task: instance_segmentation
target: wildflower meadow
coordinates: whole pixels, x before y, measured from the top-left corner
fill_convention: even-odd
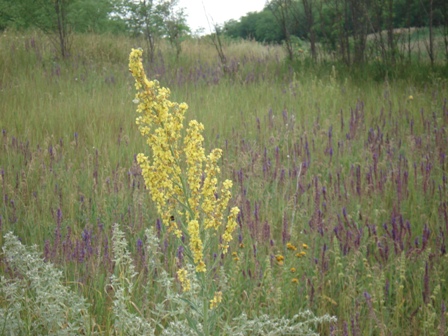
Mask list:
[[[204,39],[184,40],[181,55],[174,54],[169,45],[162,43],[152,63],[145,59],[141,40],[116,36],[85,34],[73,35],[72,57],[62,60],[56,57],[52,46],[41,33],[4,31],[0,37],[0,236],[0,335],[443,335],[447,334],[448,272],[448,157],[448,82],[444,76],[410,63],[407,75],[373,80],[369,72],[374,68],[351,70],[330,61],[314,66],[304,57],[288,63],[283,47],[248,41],[223,41],[228,63],[223,69],[213,45]]]

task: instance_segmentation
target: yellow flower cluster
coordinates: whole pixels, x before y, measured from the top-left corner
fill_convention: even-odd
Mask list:
[[[190,237],[190,248],[192,252],[194,261],[196,265],[196,272],[205,272],[206,268],[205,264],[203,260],[203,246],[202,241],[200,237],[199,226],[199,222],[196,220],[191,220],[188,224],[188,233]]]
[[[296,251],[297,249],[297,247],[290,242],[289,241],[286,245],[286,248],[291,251]],[[296,253],[296,257],[301,258],[306,255],[306,253],[305,251],[301,251]],[[309,248],[307,244],[303,243],[302,246],[302,248],[306,250],[307,249]]]
[[[212,300],[210,300],[210,309],[213,309],[217,307],[222,300],[222,293],[221,291],[216,291]]]
[[[285,264],[284,263],[284,256],[282,255],[276,255],[276,259],[278,264],[281,265]]]
[[[279,266],[284,266],[286,261],[286,266],[287,264],[289,268],[289,272],[294,275],[297,271],[297,269],[291,264],[295,263],[287,256],[285,261],[285,256],[281,254],[277,254],[276,256],[275,254],[275,260]],[[294,252],[296,257],[300,258],[304,257],[307,253],[304,250],[308,249],[310,247],[308,245],[304,243],[298,246],[301,246],[302,251],[297,251],[299,248],[291,242],[287,242],[289,243],[286,243],[286,249],[289,251]],[[295,284],[299,284],[299,279],[295,277],[291,279],[291,283]]]
[[[192,211],[192,214],[187,213],[187,220],[191,217],[199,218],[199,214],[200,196],[202,167],[205,160],[205,152],[203,146],[204,139],[201,133],[204,129],[204,125],[192,119],[189,124],[189,128],[187,129],[187,133],[184,139],[185,152],[186,156],[188,184],[190,188],[190,196],[188,200]]]
[[[177,275],[182,287],[182,290],[185,292],[189,291],[191,288],[190,280],[188,278],[188,271],[184,268],[182,268],[177,271]]]
[[[230,211],[230,213],[227,219],[227,225],[225,231],[222,236],[222,242],[223,242],[221,246],[223,250],[223,254],[226,254],[228,250],[229,244],[229,243],[233,238],[232,234],[235,230],[237,226],[236,218],[240,211],[238,207],[233,207]]]
[[[205,228],[213,228],[217,229],[222,221],[223,217],[223,213],[218,211],[221,209],[226,208],[231,195],[229,190],[232,186],[232,182],[229,180],[224,181],[220,200],[215,197],[218,190],[217,184],[218,182],[217,176],[220,172],[220,168],[218,167],[217,162],[222,156],[222,149],[214,149],[207,157],[205,171],[206,176],[204,182],[202,191],[203,201],[202,207],[204,214],[204,224]]]
[[[138,102],[137,112],[141,114],[136,120],[140,132],[145,138],[152,151],[152,162],[148,157],[141,153],[137,155],[137,161],[142,170],[142,175],[160,214],[163,222],[180,238],[181,234],[176,222],[170,219],[175,211],[175,199],[182,199],[183,195],[180,178],[181,170],[179,166],[180,151],[178,147],[178,140],[180,139],[183,126],[184,115],[188,107],[185,103],[179,104],[169,101],[170,89],[161,87],[157,81],[149,81],[145,75],[141,59],[142,51],[138,49],[133,49],[130,55],[129,69],[135,79],[135,86],[137,90],[135,101]]]
[[[293,250],[293,251],[297,250],[297,247],[292,244],[293,243],[288,242],[286,246],[288,250]]]
[[[227,252],[233,233],[237,226],[236,220],[239,210],[236,206],[231,209],[224,228],[224,215],[231,197],[232,180],[225,180],[220,187],[218,180],[220,170],[218,163],[222,155],[222,149],[213,149],[207,157],[203,145],[204,139],[202,135],[205,126],[195,120],[190,121],[186,130],[183,130],[184,117],[188,106],[184,103],[178,104],[169,100],[171,90],[161,87],[158,81],[149,81],[144,72],[141,49],[132,49],[129,59],[129,69],[135,79],[137,111],[140,115],[135,119],[140,132],[151,149],[151,155],[138,154],[136,158],[142,170],[142,176],[165,226],[179,238],[186,237],[197,272],[205,272],[204,247],[209,243],[201,241],[216,234],[205,234],[205,229],[221,230],[221,248],[223,253]],[[180,272],[179,279],[185,273]]]

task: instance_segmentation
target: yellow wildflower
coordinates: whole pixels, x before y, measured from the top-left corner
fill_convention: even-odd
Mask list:
[[[300,281],[296,278],[294,278],[290,281],[293,283],[298,284],[299,282]]]
[[[277,262],[279,265],[283,265],[284,263],[284,256],[282,255],[277,255],[276,258]]]
[[[200,202],[200,193],[202,169],[205,158],[203,143],[204,139],[201,133],[204,129],[204,125],[194,120],[190,121],[184,141],[185,149],[184,148],[187,166],[187,176],[190,193],[189,203],[194,217],[198,218],[198,209]]]
[[[308,249],[308,245],[304,243],[303,245],[302,243],[302,247],[305,249]]]
[[[212,300],[210,300],[210,309],[214,309],[221,303],[222,299],[222,293],[221,291],[216,291]]]
[[[226,209],[229,201],[231,197],[231,191],[230,191],[233,185],[232,181],[227,179],[223,182],[220,197],[216,202],[214,219],[214,223],[213,227],[216,229],[220,226],[223,220],[223,216]]]
[[[216,195],[217,191],[217,186],[218,180],[216,176],[220,173],[220,169],[216,162],[220,159],[223,150],[219,149],[213,149],[206,159],[206,166],[204,171],[205,175],[202,191],[203,200],[202,207],[203,212],[205,217],[204,220],[204,224],[205,228],[210,228],[212,227],[216,229],[220,224],[215,220],[215,210],[217,203]]]
[[[177,271],[177,275],[182,287],[182,290],[185,292],[189,291],[191,288],[190,281],[188,278],[188,271],[184,268],[182,268]]]
[[[297,252],[296,257],[301,258],[306,255],[306,252],[302,251],[298,253]]]
[[[232,256],[234,261],[238,261],[239,260],[238,253],[236,252],[232,252]]]
[[[229,246],[229,242],[233,239],[232,235],[237,226],[236,218],[240,211],[238,207],[233,207],[230,211],[230,213],[227,219],[227,223],[225,231],[222,236],[222,244],[221,246],[223,250],[223,254],[226,254]]]
[[[290,272],[293,273],[297,272],[296,271],[296,268],[292,267],[291,269],[290,267]]]
[[[297,250],[297,246],[296,248],[293,244],[292,245],[289,241],[286,245],[287,249],[290,250],[294,251]]]
[[[181,183],[180,176],[181,170],[178,164],[180,152],[178,148],[178,139],[180,139],[184,116],[187,106],[186,104],[173,103],[168,100],[170,92],[168,88],[161,88],[157,81],[150,81],[146,78],[141,60],[142,51],[138,49],[133,49],[130,55],[129,69],[135,79],[137,91],[135,101],[139,102],[137,110],[141,114],[136,121],[141,133],[146,139],[152,153],[152,162],[143,154],[137,154],[137,161],[142,169],[142,175],[146,185],[150,191],[152,199],[155,203],[165,225],[179,237],[181,233],[175,222],[170,221],[166,214],[172,213],[175,207],[174,197],[184,202],[182,191],[180,187]],[[171,107],[173,111],[169,113]]]
[[[197,272],[206,272],[206,265],[204,259],[204,246],[209,246],[209,241],[201,241],[216,234],[205,233],[206,229],[220,230],[222,252],[226,253],[237,225],[236,219],[239,212],[237,207],[231,208],[225,228],[223,226],[224,218],[231,196],[232,181],[224,180],[219,191],[218,177],[221,172],[218,163],[222,155],[222,149],[214,149],[206,157],[203,145],[204,139],[202,133],[205,126],[195,120],[189,122],[187,129],[183,133],[185,114],[188,108],[186,103],[178,104],[169,100],[171,92],[168,88],[161,87],[157,80],[149,81],[144,72],[141,49],[132,49],[129,58],[129,69],[134,78],[137,92],[133,101],[137,106],[138,117],[136,123],[140,132],[145,139],[150,149],[150,155],[138,154],[136,159],[141,168],[144,181],[164,225],[178,238],[186,237],[191,256]],[[181,284],[186,275],[181,269],[178,273]],[[176,221],[171,217],[176,215]],[[207,247],[207,253],[211,248]]]
[[[203,261],[203,246],[199,231],[199,224],[197,220],[192,220],[188,223],[188,227],[187,229],[190,236],[190,240],[189,244],[193,255],[193,259],[196,266],[196,272],[205,272],[206,270],[205,264]]]

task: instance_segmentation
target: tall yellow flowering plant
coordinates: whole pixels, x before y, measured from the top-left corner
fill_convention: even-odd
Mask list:
[[[159,81],[149,81],[144,72],[141,49],[132,49],[129,60],[129,69],[135,79],[137,111],[139,115],[136,120],[140,133],[145,137],[150,149],[150,155],[138,154],[137,160],[142,170],[142,175],[154,201],[163,223],[175,238],[185,242],[186,254],[195,266],[196,273],[204,278],[208,268],[207,261],[204,255],[210,256],[214,253],[226,254],[234,231],[237,227],[236,218],[239,212],[237,207],[227,210],[231,195],[232,181],[228,179],[219,184],[220,169],[218,163],[222,155],[222,149],[213,149],[208,156],[204,152],[202,133],[205,127],[195,119],[189,122],[188,126],[184,131],[184,118],[188,107],[186,103],[178,104],[169,100],[170,90],[160,86]],[[182,268],[177,272],[184,291],[189,289],[188,276],[186,268]],[[221,292],[214,292],[209,299],[209,306],[212,310],[220,302]]]

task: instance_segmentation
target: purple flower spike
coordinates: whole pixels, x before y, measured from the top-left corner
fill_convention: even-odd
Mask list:
[[[366,291],[365,290],[364,295],[365,299],[368,301],[372,300],[371,299],[371,295]]]

